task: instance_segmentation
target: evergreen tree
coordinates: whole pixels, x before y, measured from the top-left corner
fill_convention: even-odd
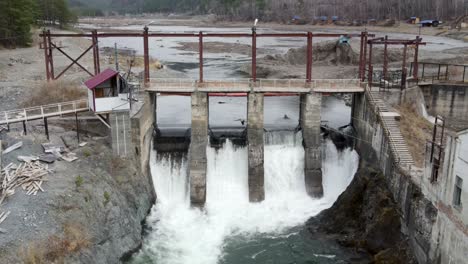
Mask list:
[[[32,41],[31,38],[31,26],[34,22],[34,11],[36,7],[35,0],[0,0],[0,44],[9,47],[16,47],[16,45],[30,45]]]
[[[42,22],[42,24],[58,25],[62,28],[68,24],[76,21],[76,17],[69,9],[67,0],[36,0],[38,8],[38,20]]]

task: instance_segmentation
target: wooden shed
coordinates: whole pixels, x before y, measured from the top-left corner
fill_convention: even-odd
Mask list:
[[[107,69],[85,82],[85,84],[88,89],[88,94],[89,106],[92,111],[96,113],[107,113],[115,111],[125,111],[130,109],[129,92],[119,73],[111,69]]]

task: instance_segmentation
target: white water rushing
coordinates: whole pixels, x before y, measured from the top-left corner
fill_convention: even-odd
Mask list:
[[[263,233],[280,233],[289,228],[303,224],[307,219],[330,207],[337,198],[348,186],[357,170],[359,157],[355,151],[349,150],[338,152],[331,141],[326,142],[326,157],[323,163],[323,173],[324,195],[323,199],[311,199],[306,193],[304,183],[304,150],[301,143],[302,139],[300,135],[275,133],[266,135],[265,156],[265,201],[257,204],[248,203],[248,179],[247,152],[246,148],[235,147],[228,141],[223,148],[218,150],[208,147],[207,201],[204,211],[190,208],[189,201],[186,159],[176,160],[169,157],[156,158],[156,153],[152,153],[151,170],[158,198],[157,203],[147,221],[152,229],[146,239],[141,254],[155,263],[172,264],[198,263],[209,264],[218,263],[223,254],[223,245],[226,238],[236,235],[248,236]]]

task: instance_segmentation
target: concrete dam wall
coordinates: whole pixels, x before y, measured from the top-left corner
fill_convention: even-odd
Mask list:
[[[155,135],[154,139],[156,149],[163,151],[188,151],[188,168],[190,180],[190,198],[192,206],[203,207],[206,200],[207,146],[220,144],[224,137],[232,135],[239,144],[245,138],[244,144],[248,147],[248,165],[249,201],[254,202],[264,201],[265,195],[264,187],[264,93],[252,92],[247,95],[247,126],[244,132],[235,131],[226,133],[214,132],[209,127],[209,97],[207,92],[193,92],[190,97],[191,117],[191,128],[186,131],[182,129],[168,133],[161,132],[156,126],[157,110],[150,114],[151,109],[156,109],[155,92],[148,96],[145,107],[140,111],[144,112],[139,119],[142,140],[136,144],[139,148],[143,159],[150,150],[146,144],[154,129]],[[322,102],[320,93],[303,94],[300,103],[300,126],[304,135],[303,145],[305,149],[305,183],[308,194],[313,197],[321,197],[323,193],[321,163],[320,110]],[[219,138],[213,135],[221,135]],[[146,162],[146,158],[142,162]]]
[[[380,110],[385,107],[385,103],[375,103],[378,101],[368,90],[365,94],[354,94],[352,121],[359,139],[356,143],[356,147],[361,155],[361,159],[368,163],[363,166],[375,166],[383,172],[387,183],[401,211],[402,232],[408,235],[412,249],[419,263],[466,263],[468,248],[466,228],[455,219],[449,208],[438,200],[438,191],[434,190],[434,184],[430,183],[430,179],[425,177],[422,169],[406,163],[399,157],[397,148],[400,143],[395,144],[395,138],[392,134],[397,127],[395,121],[389,123]],[[437,185],[439,189],[443,192],[444,185]],[[442,105],[445,103],[435,101],[434,105]]]

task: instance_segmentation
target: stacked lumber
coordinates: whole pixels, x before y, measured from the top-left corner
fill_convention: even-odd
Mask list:
[[[21,187],[25,191],[27,195],[37,195],[38,191],[44,192],[44,189],[42,188],[42,184],[45,180],[46,175],[50,172],[47,164],[43,164],[38,161],[28,162],[22,163],[18,165],[11,163],[4,168],[1,172],[0,181],[1,182],[0,189],[0,205],[2,204],[5,198],[14,194],[17,187]]]

